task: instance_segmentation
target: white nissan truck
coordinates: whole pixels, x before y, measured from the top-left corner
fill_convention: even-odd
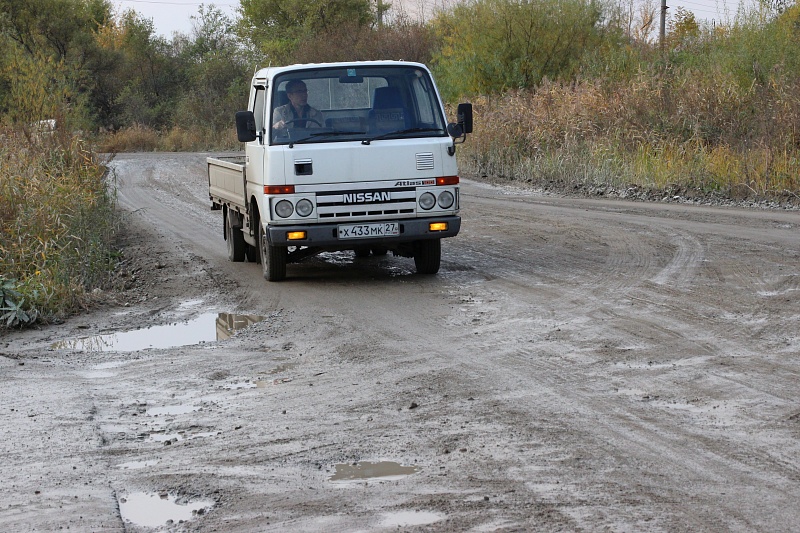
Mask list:
[[[398,61],[374,61],[366,62],[294,65],[257,70],[252,81],[247,110],[236,113],[237,138],[245,144],[244,156],[207,158],[209,193],[213,209],[222,209],[229,260],[261,262],[264,278],[276,282],[285,278],[287,265],[323,251],[353,250],[356,256],[383,255],[390,251],[396,256],[413,257],[418,274],[436,274],[440,268],[441,238],[453,237],[460,231],[459,186],[455,149],[472,131],[472,106],[468,102],[458,105],[456,122],[446,124],[444,107],[429,70],[423,64]]]

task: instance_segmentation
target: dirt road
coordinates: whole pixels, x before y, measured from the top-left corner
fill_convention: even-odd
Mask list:
[[[463,233],[444,244],[440,275],[416,276],[412,259],[328,254],[289,268],[287,282],[267,284],[256,264],[227,262],[220,213],[208,209],[203,154],[120,155],[114,162],[127,229],[124,270],[129,289],[116,296],[117,304],[42,330],[9,333],[0,338],[1,401],[0,530],[149,531],[148,527],[184,531],[601,531],[796,531],[800,513],[800,211],[756,210],[561,198],[463,182]],[[175,337],[167,325],[222,313],[266,317],[227,340],[152,349],[113,348],[113,333],[145,327],[145,341]]]

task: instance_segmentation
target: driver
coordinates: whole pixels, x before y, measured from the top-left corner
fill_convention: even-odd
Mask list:
[[[286,94],[290,102],[274,110],[273,121],[273,129],[278,130],[284,129],[287,125],[296,128],[314,127],[322,127],[324,118],[320,111],[308,105],[308,91],[305,83],[301,80],[291,80],[286,85]]]

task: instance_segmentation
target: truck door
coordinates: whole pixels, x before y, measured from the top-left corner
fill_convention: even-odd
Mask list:
[[[259,134],[255,140],[246,144],[245,150],[247,158],[246,173],[246,202],[254,195],[257,199],[263,194],[264,174],[266,150],[266,92],[266,80],[261,84],[256,83],[252,92],[253,96],[250,105],[253,111],[256,125],[256,130]]]

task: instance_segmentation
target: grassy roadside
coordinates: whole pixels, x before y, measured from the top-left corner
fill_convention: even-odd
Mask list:
[[[231,117],[231,127],[225,130],[219,131],[211,129],[192,128],[188,129],[175,126],[165,132],[161,132],[152,128],[138,125],[121,129],[116,132],[102,136],[98,140],[98,152],[105,153],[142,152],[155,151],[163,152],[226,151],[239,150],[242,145],[238,141]]]
[[[464,170],[475,176],[565,190],[608,188],[619,190],[632,189],[652,191],[652,197],[659,197],[659,191],[682,190],[736,200],[770,200],[800,206],[800,138],[797,133],[800,120],[800,90],[788,90],[786,84],[740,90],[730,84],[702,82],[689,75],[677,81],[643,76],[629,83],[614,83],[607,80],[586,80],[571,84],[545,84],[536,91],[512,91],[496,97],[475,99],[475,134],[462,146],[461,159]]]
[[[89,303],[92,290],[106,286],[116,261],[113,242],[117,226],[114,184],[108,182],[104,164],[81,139],[58,131],[46,135],[28,136],[16,130],[0,129],[0,328],[29,325],[38,321],[49,321],[76,311]]]

